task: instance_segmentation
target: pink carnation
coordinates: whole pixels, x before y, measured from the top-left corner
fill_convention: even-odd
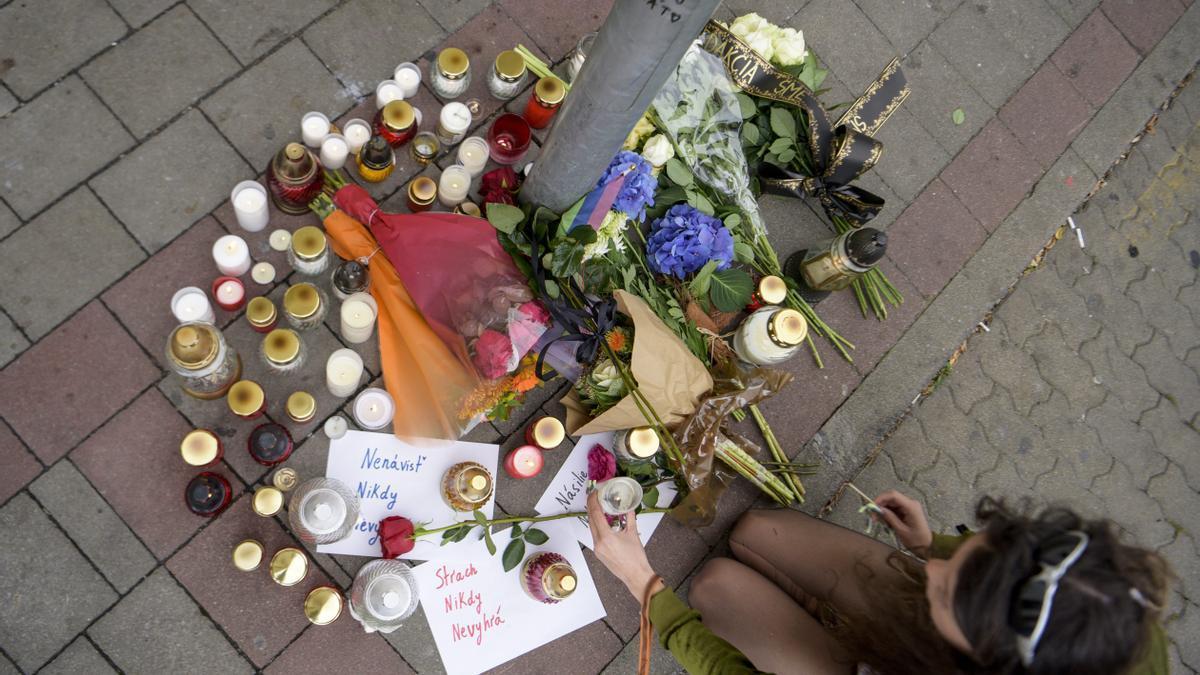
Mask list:
[[[596,444],[589,451],[587,459],[588,465],[588,480],[601,482],[615,477],[617,468],[615,456],[602,445]]]
[[[504,334],[488,328],[480,336],[475,345],[475,353],[472,360],[476,367],[485,378],[490,379],[499,378],[507,373],[512,356],[513,347],[509,338]]]
[[[549,326],[551,322],[551,317],[548,311],[538,301],[532,300],[522,304],[519,308],[519,311],[531,320],[536,322],[544,326]]]

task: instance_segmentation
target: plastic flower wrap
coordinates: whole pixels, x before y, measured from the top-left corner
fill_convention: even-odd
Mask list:
[[[734,242],[731,234],[721,221],[698,210],[687,204],[676,204],[660,219],[652,223],[646,254],[647,261],[652,271],[661,274],[666,274],[682,279],[698,271],[711,260],[719,260],[718,270],[728,269],[734,257]]]
[[[516,369],[524,355],[530,351],[549,327],[551,320],[549,313],[531,298],[531,293],[523,286],[494,288],[490,294],[491,304],[488,316],[473,314],[460,328],[465,336],[478,337],[470,345],[473,363],[483,378],[492,379],[502,377]]]
[[[654,196],[658,186],[657,181],[652,174],[652,165],[644,158],[635,152],[622,150],[612,161],[599,181],[598,186],[603,186],[628,175],[612,206],[612,211],[621,211],[640,223],[645,217],[646,206],[654,206]]]

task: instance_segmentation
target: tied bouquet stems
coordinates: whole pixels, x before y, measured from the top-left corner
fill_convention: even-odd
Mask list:
[[[557,77],[551,70],[550,67],[531,51],[522,44],[518,44],[514,49],[524,60],[528,69],[540,78]],[[566,91],[570,91],[570,83],[562,80]]]

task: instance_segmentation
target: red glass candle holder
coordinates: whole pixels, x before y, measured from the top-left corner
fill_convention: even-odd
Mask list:
[[[208,471],[197,474],[188,484],[184,495],[185,503],[189,510],[198,515],[206,517],[214,517],[223,511],[230,503],[232,495],[232,489],[229,482],[221,475]]]
[[[523,445],[510,452],[504,460],[504,469],[509,476],[516,479],[523,479],[535,477],[542,469],[544,462],[544,457],[541,449],[533,445]]]
[[[245,304],[246,298],[246,293],[244,283],[239,279],[229,276],[222,276],[215,279],[211,287],[211,293],[217,305],[222,309],[226,311],[233,312],[238,310]],[[219,292],[225,284],[230,284],[229,288],[233,288],[237,290],[232,297],[225,297]]]
[[[520,161],[528,151],[531,141],[531,126],[522,116],[511,113],[505,113],[497,118],[488,130],[487,139],[492,160],[501,165],[513,165]]]
[[[258,463],[265,466],[274,466],[287,460],[293,452],[294,444],[292,437],[286,428],[279,424],[272,422],[268,422],[260,425],[253,429],[247,442],[249,454]]]

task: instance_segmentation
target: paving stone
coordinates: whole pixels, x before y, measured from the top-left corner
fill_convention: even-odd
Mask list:
[[[613,0],[535,0],[499,0],[506,12],[534,38],[534,42],[556,62],[565,57],[576,45],[583,34],[599,31],[613,4]]]
[[[7,314],[0,314],[0,367],[1,369],[31,345]]]
[[[50,336],[38,343],[0,373],[0,388],[8,392],[22,392],[20,397],[4,397],[0,402],[0,413],[38,456],[45,462],[52,462],[64,454],[158,377],[158,371],[100,303],[94,302],[82,310]]]
[[[1047,63],[1035,73],[997,114],[1020,143],[1041,166],[1047,168],[1054,163],[1088,121],[1093,111],[1086,100],[1075,92],[1068,80],[1053,63]]]
[[[225,85],[202,103],[201,108],[257,171],[265,171],[272,156],[288,142],[300,140],[300,119],[307,111],[320,110],[333,119],[351,106],[355,93],[346,91],[300,40],[293,40]],[[361,41],[358,32],[347,30],[337,37],[347,45],[369,44]],[[285,98],[262,96],[262,92],[288,92]],[[234,181],[227,181],[225,188],[230,189]]]
[[[984,30],[990,29],[1003,37],[1032,67],[1037,68],[1055,49],[1070,32],[1070,28],[1052,8],[1059,0],[978,0],[974,5],[974,9],[987,23],[981,26]]]
[[[499,675],[503,673],[569,673],[582,675],[599,673],[608,662],[619,653],[624,644],[602,621],[596,621],[491,670],[486,672],[490,675]]]
[[[1079,26],[1087,18],[1092,14],[1094,9],[1100,4],[1100,0],[1060,0],[1056,2],[1048,3],[1062,18],[1070,27],[1074,28]]]
[[[930,42],[953,64],[980,95],[994,108],[999,108],[1024,82],[1034,71],[1040,62],[1030,62],[1005,37],[980,18],[980,12],[976,3],[968,2],[960,5],[930,36]]]
[[[366,633],[358,622],[345,610],[336,621],[326,626],[311,626],[264,670],[267,674],[305,672],[372,672],[379,671],[403,674],[413,673],[406,663],[378,633]]]
[[[70,535],[76,544],[101,571],[119,592],[125,593],[156,565],[154,558],[108,505],[70,462],[58,462],[30,486],[30,491],[42,505]]]
[[[879,30],[884,34],[899,53],[909,53],[941,22],[960,4],[962,0],[855,0],[857,4]]]
[[[131,146],[134,140],[116,119],[76,76],[69,76],[8,116],[0,119],[0,144],[11,158],[0,164],[0,195],[24,219],[30,218]],[[54,139],[56,146],[72,148],[69,161],[45,161],[47,139]]]
[[[226,673],[247,673],[253,671],[248,664],[180,586],[165,568],[160,568],[122,600],[115,608],[89,629],[88,633],[120,669],[127,672],[153,672],[209,670]],[[221,560],[222,568],[233,569],[227,560]]]
[[[541,406],[556,402],[568,393],[568,385],[563,379],[553,379],[539,387],[527,392],[521,406],[511,411],[507,420],[494,420],[493,425],[501,436],[508,436],[519,432],[523,433],[524,428],[533,417],[539,415]]]
[[[247,64],[268,51],[311,22],[336,4],[334,0],[298,0],[284,4],[261,0],[250,2],[234,2],[227,0],[194,0],[188,4],[243,64]]]
[[[1062,44],[1050,59],[1070,81],[1073,86],[1095,107],[1100,107],[1135,68],[1138,61],[1138,55],[1103,12],[1096,11],[1091,14]]]
[[[670,652],[663,648],[656,637],[652,642],[652,648],[650,658],[650,675],[683,675],[687,673]],[[637,640],[630,640],[616,657],[601,671],[603,675],[624,675],[630,673],[637,672],[639,655],[639,644]]]
[[[253,172],[197,109],[192,110],[91,181],[97,193],[148,250],[157,251],[219,204],[228,194],[231,184],[253,176]]]
[[[180,460],[177,449],[180,441],[192,428],[156,389],[150,389],[77,448],[71,455],[72,461],[148,548],[161,560],[189,539],[194,532],[208,521],[187,511],[181,495],[188,482],[198,471]],[[226,467],[218,465],[213,471],[226,477],[237,494],[243,486]],[[235,449],[225,446],[231,454]]]
[[[777,252],[782,264],[790,254],[835,236],[831,226],[822,214],[818,213],[820,207],[812,204],[807,200],[763,194],[758,200],[760,215],[768,231],[768,240]]]
[[[113,7],[132,27],[137,28],[143,25],[161,13],[173,4],[172,0],[110,0],[109,5]]]
[[[932,135],[927,132],[910,112],[900,108],[876,136],[885,145],[885,158],[873,170],[905,201],[915,200],[921,192],[950,162],[951,158]],[[889,146],[894,152],[886,152]]]
[[[19,102],[13,94],[9,92],[9,90],[1,86],[0,87],[0,117],[6,115],[18,106]]]
[[[987,238],[988,233],[944,182],[937,178],[916,200],[889,229],[889,257],[924,296],[931,297],[937,294]]]
[[[300,227],[311,225],[320,226],[321,220],[311,211],[296,215],[283,213],[268,199],[269,220],[267,226],[258,232],[249,232],[238,226],[231,200],[227,199],[211,213],[224,227],[229,233],[238,235],[246,240],[253,262],[270,262],[276,269],[276,280],[264,287],[249,279],[250,296],[266,294],[291,273],[292,269],[285,252],[276,251],[269,246],[270,234],[278,228],[293,232]],[[260,174],[254,179],[265,187],[266,183],[265,174]]]
[[[397,64],[407,61],[415,61],[445,37],[446,33],[417,0],[350,0],[307,29],[304,34],[304,41],[328,68],[358,96],[372,96],[379,81],[391,78]],[[389,45],[388,49],[364,49],[364,45]],[[487,73],[475,64],[473,78]]]
[[[122,37],[126,32],[126,26],[107,4],[76,0],[47,0],[42,2],[8,4],[0,10],[0,75],[7,86],[24,99],[29,99],[42,88],[67,74],[71,70]],[[96,129],[83,127],[92,133]]]
[[[452,0],[448,2],[437,0],[422,0],[421,4],[445,31],[453,33],[469,21],[476,15],[489,6],[491,0]]]
[[[14,212],[0,201],[0,239],[7,236],[21,226],[20,220]],[[0,106],[0,111],[4,107]],[[1,117],[4,113],[0,112]]]
[[[1099,7],[1140,53],[1145,54],[1150,51],[1184,11],[1186,7],[1178,0],[1104,0]]]
[[[861,375],[824,340],[816,339],[816,343],[824,362],[824,368],[817,368],[808,349],[803,349],[783,367],[795,376],[793,381],[774,396],[759,406],[767,420],[789,420],[788,424],[777,423],[772,426],[782,448],[790,456],[802,447],[855,388],[862,379]]]
[[[732,16],[731,21],[735,18],[752,12],[758,14],[767,20],[782,27],[791,27],[801,31],[804,26],[791,20],[797,12],[807,4],[809,0],[794,0],[790,2],[783,0],[729,0],[721,3],[716,18],[720,18],[720,10],[727,10]]]
[[[239,65],[184,5],[172,9],[81,69],[82,77],[136,135],[142,138],[237,71]],[[202,147],[207,144],[199,139],[197,145]]]
[[[5,466],[5,471],[0,474],[0,504],[2,504],[19,491],[31,480],[41,472],[42,466],[13,433],[7,425],[0,424],[0,465]]]
[[[205,610],[237,644],[257,667],[263,667],[290,643],[309,624],[300,609],[307,593],[316,586],[331,583],[324,573],[311,567],[303,581],[289,587],[282,587],[270,581],[265,567],[269,562],[269,557],[281,548],[299,545],[275,520],[259,516],[251,510],[250,497],[243,497],[235,502],[221,515],[167,562],[167,567]],[[263,567],[253,572],[241,572],[230,563],[231,552],[237,543],[249,537],[262,543],[265,549]]]
[[[7,601],[0,606],[0,646],[24,670],[31,672],[39,668],[116,600],[117,596],[66,537],[28,496],[20,495],[9,502],[0,512],[0,532],[7,544],[0,549],[0,567],[6,571],[0,583]],[[54,593],[26,592],[30,589],[54,589]]]
[[[999,121],[992,121],[946,168],[940,177],[967,208],[989,232],[995,230],[1000,221],[1016,207],[1040,176],[1041,170],[1028,152]]]
[[[804,31],[807,44],[836,76],[839,81],[847,85],[856,97],[870,84],[891,59],[898,55],[880,31],[854,3],[835,0],[812,0],[799,11],[791,22],[795,27]],[[894,117],[888,125],[895,123]],[[842,99],[826,98],[831,101]],[[851,41],[846,36],[854,36]]]
[[[396,651],[403,655],[405,661],[418,672],[423,674],[446,674],[430,628],[422,606],[418,605],[414,614],[397,630],[382,636]]]
[[[115,673],[111,666],[86,637],[80,636],[65,650],[39,672],[48,675],[74,675],[80,673],[85,673],[98,675],[106,673]]]
[[[903,69],[913,93],[904,103],[904,107],[940,145],[945,152],[953,156],[993,117],[994,110],[966,81],[950,63],[927,39],[910,52],[903,63]],[[963,109],[964,119],[962,124],[953,124],[953,114],[956,109]],[[891,155],[901,153],[885,151],[885,161],[890,161]],[[910,151],[906,149],[901,152],[906,155]],[[885,2],[890,6],[897,3]]]

